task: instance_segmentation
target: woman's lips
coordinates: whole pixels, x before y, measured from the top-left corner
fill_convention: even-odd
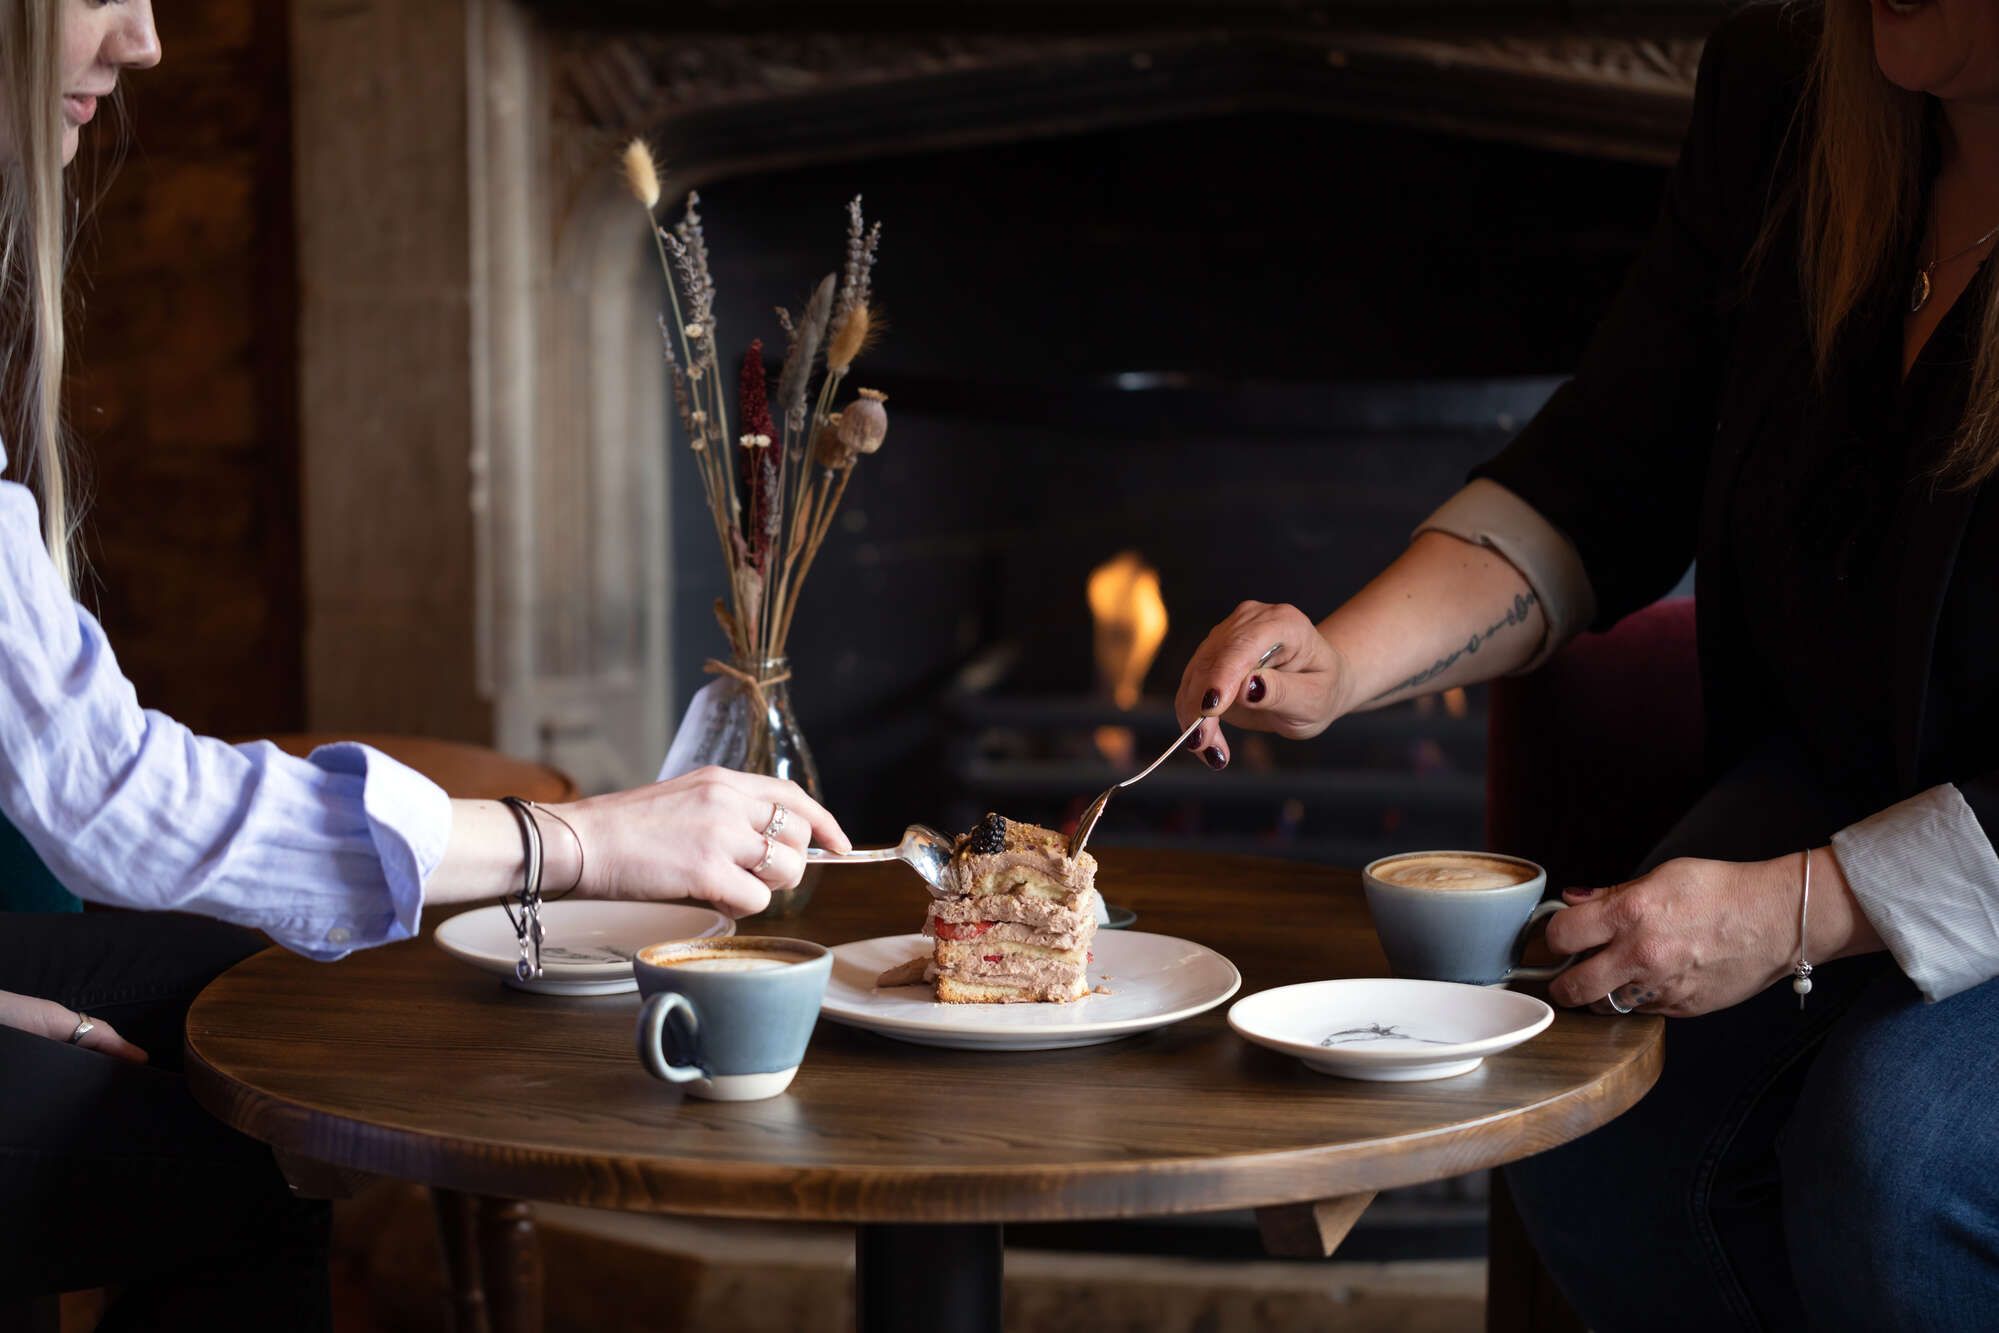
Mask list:
[[[86,95],[64,95],[63,101],[65,117],[72,124],[80,127],[90,122],[94,117],[97,106],[97,96]]]
[[[1884,11],[1890,15],[1901,16],[1913,14],[1929,6],[1932,0],[1875,0],[1875,8],[1879,11]]]

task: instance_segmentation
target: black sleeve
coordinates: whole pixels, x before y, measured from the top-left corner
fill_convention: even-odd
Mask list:
[[[1954,784],[1976,817],[1988,840],[1999,850],[1999,769],[1968,780],[1960,779]]]
[[[1774,193],[1773,175],[1798,105],[1803,56],[1794,22],[1765,4],[1732,15],[1709,39],[1698,72],[1692,118],[1654,230],[1572,377],[1503,452],[1475,471],[1516,492],[1573,541],[1592,583],[1601,630],[1670,590],[1694,557],[1700,505],[1728,351],[1729,314]]]

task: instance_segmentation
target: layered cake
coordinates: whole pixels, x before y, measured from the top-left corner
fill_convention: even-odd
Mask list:
[[[990,815],[957,842],[943,885],[956,892],[933,899],[922,932],[933,940],[933,953],[882,976],[881,985],[933,982],[938,1001],[950,1003],[1069,1002],[1090,992],[1087,971],[1097,926],[1095,860],[1087,852],[1070,858],[1066,841],[1057,831]]]

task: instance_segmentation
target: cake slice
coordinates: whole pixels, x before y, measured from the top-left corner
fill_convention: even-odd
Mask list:
[[[932,901],[923,931],[935,941],[930,974],[939,1001],[949,1003],[1069,1002],[1089,992],[1087,970],[1097,926],[1094,857],[1068,855],[1066,839],[1053,830],[988,814],[976,829],[958,841],[946,878],[957,894]]]

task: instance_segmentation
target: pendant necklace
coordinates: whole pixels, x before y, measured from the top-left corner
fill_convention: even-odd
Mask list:
[[[1948,256],[1932,260],[1918,271],[1911,285],[1909,310],[1912,314],[1920,311],[1928,302],[1932,293],[1932,274],[1940,265],[1952,262],[1978,249],[1999,234],[1999,226],[1995,226],[1970,244]],[[1932,230],[1933,248],[1937,238],[1934,218],[1932,218]]]

